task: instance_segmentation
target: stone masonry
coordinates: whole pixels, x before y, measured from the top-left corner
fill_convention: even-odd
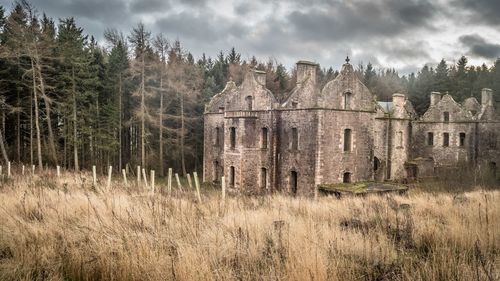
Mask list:
[[[434,92],[430,94],[431,105],[423,116],[417,116],[410,101],[402,94],[394,94],[392,102],[378,102],[368,89],[355,75],[352,65],[346,60],[339,75],[320,89],[316,80],[317,64],[305,61],[297,62],[297,83],[284,103],[279,104],[271,91],[265,88],[266,72],[254,70],[247,73],[243,82],[239,86],[230,80],[222,92],[214,96],[205,107],[204,122],[204,152],[203,181],[208,182],[218,182],[224,174],[227,186],[253,193],[280,191],[306,195],[313,193],[319,184],[364,181],[405,180],[409,178],[433,177],[437,168],[467,165],[485,168],[495,175],[500,158],[500,150],[497,132],[500,132],[500,117],[494,106],[492,90],[483,88],[481,104],[474,98],[469,98],[459,105],[450,95]]]

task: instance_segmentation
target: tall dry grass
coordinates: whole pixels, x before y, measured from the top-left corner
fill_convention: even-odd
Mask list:
[[[500,192],[478,190],[457,195],[440,193],[412,192],[405,197],[395,195],[337,199],[331,198],[295,198],[279,195],[264,197],[230,196],[224,204],[215,191],[203,193],[203,203],[197,203],[192,193],[176,194],[172,197],[140,191],[135,186],[125,187],[115,182],[111,190],[93,189],[89,177],[66,174],[59,180],[49,175],[2,180],[0,191],[0,280],[499,280],[500,235]]]

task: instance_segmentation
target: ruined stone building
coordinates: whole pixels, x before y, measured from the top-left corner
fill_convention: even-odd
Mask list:
[[[368,89],[357,77],[347,59],[338,76],[320,88],[316,80],[317,64],[305,61],[297,62],[297,84],[282,104],[278,103],[272,92],[265,87],[266,72],[253,70],[247,73],[241,86],[229,81],[221,93],[215,95],[205,108],[204,121],[204,154],[203,181],[218,181],[225,176],[227,186],[247,191],[258,192],[279,190],[299,194],[310,194],[319,184],[364,181],[402,180],[408,178],[433,176],[436,168],[466,164],[481,166],[496,171],[500,158],[498,135],[500,131],[500,118],[495,108],[491,89],[482,89],[481,104],[474,98],[469,98],[462,104],[456,103],[450,95],[434,92],[430,94],[430,106],[423,116],[417,116],[410,101],[403,94],[394,94],[391,102],[378,102]]]

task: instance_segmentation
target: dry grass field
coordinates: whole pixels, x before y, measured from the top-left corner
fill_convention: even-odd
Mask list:
[[[0,184],[0,280],[471,280],[500,280],[500,191],[478,189],[460,194],[427,192],[413,189],[407,196],[389,195],[337,199],[329,197],[311,198],[297,198],[281,195],[254,197],[230,195],[223,203],[217,190],[203,191],[203,203],[198,203],[192,191],[181,193],[176,191],[171,197],[163,194],[152,195],[133,185],[125,187],[116,179],[110,190],[92,187],[90,176],[65,174],[59,179],[49,175],[17,177],[2,180]]]

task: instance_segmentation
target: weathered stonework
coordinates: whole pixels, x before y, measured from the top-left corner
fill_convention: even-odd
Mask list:
[[[340,75],[320,89],[316,82],[316,63],[301,61],[297,63],[297,84],[283,104],[278,104],[272,93],[265,86],[265,73],[258,71],[249,71],[240,87],[230,80],[222,92],[213,97],[205,108],[203,181],[219,181],[224,174],[227,186],[254,193],[258,193],[276,190],[300,194],[311,194],[319,184],[373,180],[403,180],[407,178],[433,176],[435,167],[462,165],[481,165],[495,170],[500,160],[500,147],[497,134],[500,130],[500,119],[495,109],[491,90],[483,89],[481,104],[473,98],[466,99],[462,105],[455,102],[452,97],[435,92],[431,93],[431,104],[424,116],[418,117],[409,101],[404,95],[394,93],[392,102],[378,102],[368,89],[356,76],[349,62],[343,65]]]

